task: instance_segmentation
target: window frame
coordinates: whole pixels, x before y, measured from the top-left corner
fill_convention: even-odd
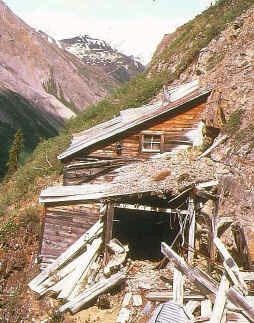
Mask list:
[[[140,145],[140,151],[146,153],[160,153],[162,152],[163,142],[163,135],[160,133],[152,132],[154,133],[151,132],[147,133],[142,133]],[[151,137],[151,148],[144,148],[144,143],[149,144],[149,142],[145,142],[145,137]],[[153,145],[159,145],[159,148],[157,149],[153,149],[152,146]],[[158,140],[154,140],[155,138],[153,137],[158,137]]]

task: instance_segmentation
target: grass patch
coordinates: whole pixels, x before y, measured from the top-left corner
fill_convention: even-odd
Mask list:
[[[6,241],[9,237],[9,236],[13,234],[17,231],[19,226],[15,221],[13,216],[9,216],[11,217],[5,222],[1,224],[0,229],[0,241],[2,242]]]
[[[233,135],[240,129],[241,123],[241,119],[243,112],[241,109],[237,109],[230,115],[228,120],[224,126],[223,125],[222,131],[232,136]]]

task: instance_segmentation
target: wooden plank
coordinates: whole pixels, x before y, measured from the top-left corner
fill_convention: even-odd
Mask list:
[[[32,280],[29,284],[30,289],[31,289],[36,292],[38,288],[39,285],[50,276],[54,274],[57,270],[63,266],[69,261],[75,257],[86,245],[92,239],[98,236],[102,233],[103,229],[103,225],[104,224],[99,221],[93,226],[83,235],[72,245],[41,273]]]
[[[173,274],[173,300],[176,304],[183,305],[184,285],[184,279],[182,274],[181,271],[180,271],[175,268],[174,267]]]
[[[223,261],[224,267],[233,283],[239,290],[243,292],[244,296],[248,294],[248,290],[247,286],[242,277],[240,273],[240,271],[235,261],[219,238],[214,238],[214,243],[218,249],[224,261],[224,263]]]
[[[195,269],[191,267],[164,242],[161,245],[161,251],[167,258],[173,262],[177,269],[187,276],[187,278],[199,288],[200,292],[206,296],[210,294],[213,298],[217,294],[217,290],[218,290],[217,286],[213,281],[210,276],[206,275],[199,270]],[[242,309],[245,315],[252,321],[254,321],[254,309],[247,301],[244,296],[241,295],[235,288],[231,287],[227,294],[229,300],[236,306]]]
[[[156,302],[165,302],[169,300],[173,300],[173,296],[172,292],[166,291],[159,291],[155,292],[150,292],[146,294],[146,298],[149,300]],[[184,293],[183,297],[185,301],[188,300],[197,300],[201,301],[205,299],[206,298],[202,295],[196,295],[194,294],[186,295],[186,293]]]
[[[202,301],[201,302],[201,317],[210,317],[210,316],[212,312],[212,303],[210,299],[206,299]]]
[[[216,295],[216,298],[212,314],[210,319],[210,323],[217,323],[222,321],[224,311],[227,299],[227,294],[230,285],[228,280],[225,274],[221,277],[221,280],[218,291]]]
[[[84,306],[89,302],[101,294],[107,291],[113,287],[119,284],[125,280],[126,276],[124,273],[120,272],[116,274],[107,279],[104,279],[93,285],[91,288],[87,289],[79,295],[69,302],[60,307],[59,312],[62,313],[66,311],[66,310],[70,310],[74,315],[77,312]]]

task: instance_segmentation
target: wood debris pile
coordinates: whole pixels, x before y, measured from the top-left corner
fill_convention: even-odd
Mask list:
[[[120,268],[120,266],[125,259],[127,254],[127,248],[124,246],[122,251],[115,241],[112,241],[111,246],[116,249],[113,259],[107,265],[104,270],[107,275],[104,276],[101,272],[102,262],[101,254],[100,250],[102,246],[103,223],[99,220],[94,226],[82,236],[51,264],[29,283],[29,287],[40,296],[48,294],[58,295],[56,297],[66,303],[59,308],[60,313],[70,310],[72,313],[76,313],[79,309],[101,294],[124,281],[126,276],[124,272],[117,272]],[[120,256],[120,261],[117,257]]]
[[[127,259],[128,247],[123,245],[116,239],[111,239],[107,246],[110,251],[109,258],[104,267],[101,255],[103,224],[99,220],[94,226],[35,278],[29,284],[30,288],[41,296],[49,293],[55,295],[65,303],[57,310],[61,313],[68,310],[72,313],[76,313],[101,295],[110,298],[106,293],[116,286],[125,281],[124,288],[119,292],[122,296],[121,308],[116,323],[135,322],[172,322],[168,318],[178,317],[180,322],[254,322],[254,296],[250,296],[245,280],[254,280],[254,273],[245,273],[240,271],[236,263],[219,238],[214,238],[214,243],[222,259],[223,269],[221,276],[217,281],[199,268],[191,266],[170,247],[165,243],[161,243],[161,252],[170,262],[161,269],[156,268],[155,262],[138,260],[128,262],[123,270],[123,265]]]

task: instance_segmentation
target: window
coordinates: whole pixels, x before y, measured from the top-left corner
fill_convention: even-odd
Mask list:
[[[142,138],[142,147],[141,147],[142,152],[160,152],[161,150],[161,136],[159,135],[150,135],[144,134]]]

